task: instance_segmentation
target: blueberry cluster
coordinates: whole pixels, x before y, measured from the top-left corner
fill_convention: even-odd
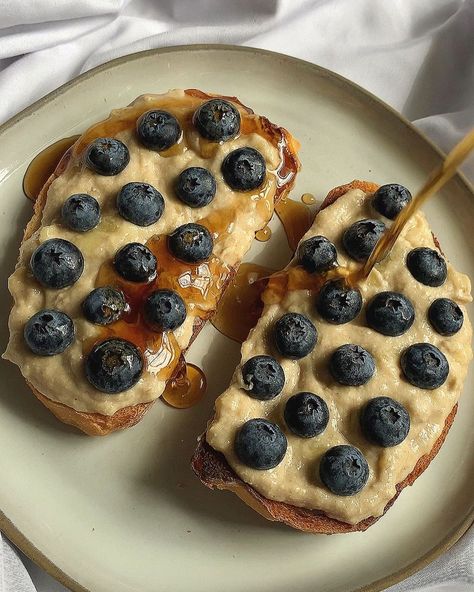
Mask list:
[[[280,425],[258,417],[243,424],[235,438],[235,451],[239,459],[249,467],[261,470],[275,468],[283,459],[287,449],[287,439]],[[359,422],[362,434],[372,444],[382,447],[393,447],[404,441],[410,431],[410,414],[401,403],[387,396],[378,396],[371,399],[360,411]],[[330,448],[322,456],[319,463],[319,480],[333,493],[344,496],[355,494],[363,488],[369,476],[368,463],[359,449],[350,445],[341,445]],[[376,295],[366,306],[366,319],[368,327],[388,337],[400,336],[411,328],[415,319],[415,310],[411,301],[401,293],[386,291]],[[439,349],[429,343],[418,343],[410,346],[401,354],[401,368],[406,380],[417,388],[434,389],[444,384],[449,372],[449,362]],[[301,438],[312,438],[321,434],[327,427],[331,415],[326,402],[315,393],[301,392],[288,398],[283,410],[283,418],[287,431]],[[299,359],[309,354],[317,344],[318,330],[308,317],[291,311],[278,319],[273,328],[273,344],[278,354],[290,359]],[[345,344],[334,350],[329,361],[329,372],[337,384],[356,387],[366,384],[376,373],[376,363],[371,353],[358,344]],[[273,399],[282,392],[285,382],[284,369],[273,356],[259,355],[248,359],[242,367],[241,384],[249,396],[261,400]],[[333,324],[348,323],[360,314],[363,304],[360,291],[348,287],[341,281],[330,281],[324,284],[317,297],[316,308],[322,319]],[[414,279],[428,286],[439,286],[445,282],[447,273],[446,263],[439,253],[433,249],[419,248],[408,253],[407,267]],[[297,262],[309,273],[324,273],[337,265],[337,252],[333,243],[323,236],[314,236],[303,242],[298,249]],[[342,243],[347,253],[359,262],[367,259],[385,228],[382,222],[366,219],[353,224],[343,235]],[[427,316],[434,330],[445,336],[454,335],[463,325],[463,313],[456,303],[446,298],[438,298],[430,305]],[[373,207],[387,218],[394,219],[412,197],[401,185],[387,185],[380,188],[373,197]]]
[[[140,351],[131,343],[122,339],[109,339],[96,345],[87,357],[85,364],[86,376],[93,386],[105,393],[117,393],[132,387],[139,378],[143,369],[143,360]],[[55,238],[44,241],[32,254],[30,266],[33,277],[47,289],[61,289],[74,285],[84,271],[84,259],[80,250],[70,241]],[[50,356],[62,353],[72,344],[75,334],[74,322],[62,311],[45,309],[32,316],[23,328],[25,341],[30,350],[37,355]],[[144,182],[129,182],[122,186],[116,197],[116,208],[121,217],[133,224],[144,227],[154,224],[162,217],[165,207],[163,195],[153,186]],[[203,103],[194,114],[193,122],[200,135],[208,141],[222,143],[236,136],[240,130],[240,115],[235,106],[226,100],[214,99]],[[229,186],[238,191],[247,191],[259,187],[266,177],[266,165],[263,156],[253,148],[239,148],[227,154],[222,164],[222,175]],[[172,290],[161,289],[149,292],[143,304],[142,315],[148,326],[155,331],[171,331],[182,325],[186,317],[186,306],[180,295]],[[183,135],[179,120],[167,111],[152,110],[143,114],[137,121],[136,132],[139,142],[148,149],[159,152],[167,150],[179,142]],[[168,249],[176,259],[193,264],[207,260],[213,252],[213,236],[204,225],[189,223],[176,228],[167,238]],[[123,280],[133,283],[148,283],[156,279],[158,263],[154,254],[142,243],[128,243],[115,253],[113,264],[116,272]],[[98,175],[113,176],[120,174],[130,162],[129,150],[123,142],[115,138],[104,137],[93,140],[85,151],[84,164]],[[118,322],[129,309],[124,293],[112,285],[95,288],[82,303],[83,314],[89,322],[103,326]],[[201,167],[189,167],[181,172],[175,183],[175,195],[184,203],[193,208],[205,207],[214,199],[217,189],[216,179],[210,171]],[[83,233],[93,230],[101,221],[101,207],[93,196],[82,193],[71,195],[64,203],[61,210],[61,222],[70,230]]]

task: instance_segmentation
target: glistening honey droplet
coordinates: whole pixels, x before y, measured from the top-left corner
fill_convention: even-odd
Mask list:
[[[25,173],[23,180],[23,191],[26,197],[34,201],[38,196],[42,188],[55,169],[64,154],[75,142],[80,136],[77,135],[61,139],[47,147],[34,157],[30,163]]]
[[[304,193],[301,197],[301,201],[306,205],[313,205],[316,203],[316,199],[313,194],[309,193]]]
[[[272,234],[270,227],[266,226],[265,227],[257,231],[255,235],[256,240],[260,242],[266,242],[271,238]]]
[[[187,362],[182,371],[174,378],[169,381],[162,395],[163,400],[172,407],[182,409],[191,407],[198,403],[203,397],[207,388],[207,381],[204,372],[198,367]]]

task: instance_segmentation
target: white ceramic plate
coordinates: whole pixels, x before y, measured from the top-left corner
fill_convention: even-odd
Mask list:
[[[239,357],[239,346],[207,326],[192,347],[187,359],[199,363],[208,374],[209,390],[205,401],[190,410],[173,410],[158,401],[139,426],[103,439],[88,438],[57,422],[32,396],[15,366],[0,362],[0,507],[3,512],[0,526],[24,551],[73,589],[98,592],[153,591],[233,592],[270,590],[274,592],[345,591],[366,587],[379,590],[417,570],[454,542],[472,522],[474,478],[473,383],[470,375],[454,426],[441,452],[415,486],[404,491],[392,510],[365,533],[328,536],[307,535],[265,521],[229,493],[212,492],[201,486],[188,465],[196,439],[210,416],[215,396],[224,388]],[[61,137],[72,135],[143,93],[190,87],[232,95],[290,130],[300,140],[303,169],[292,195],[297,200],[304,191],[322,198],[330,188],[356,178],[382,183],[396,181],[416,190],[430,170],[440,162],[440,154],[403,119],[371,95],[338,76],[310,64],[278,54],[243,48],[194,46],[146,52],[115,60],[67,84],[10,121],[0,131],[1,348],[6,344],[9,301],[5,280],[13,269],[23,229],[31,214],[31,204],[22,196],[21,181],[27,164],[40,149]],[[474,196],[464,180],[457,176],[427,209],[432,226],[456,267],[474,277]],[[256,243],[248,258],[283,266],[290,255],[280,226],[274,221],[275,234],[267,244]]]

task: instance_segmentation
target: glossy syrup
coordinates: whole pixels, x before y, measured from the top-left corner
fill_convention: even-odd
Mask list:
[[[195,365],[190,363],[185,363],[177,376],[169,380],[162,395],[163,400],[172,407],[182,409],[191,407],[200,402],[205,394],[207,387],[207,381],[203,370]]]
[[[301,239],[311,226],[314,219],[314,214],[308,206],[303,203],[297,202],[285,197],[278,202],[275,207],[275,211],[281,222],[285,231],[290,249],[295,251]]]
[[[253,263],[241,263],[237,273],[230,283],[220,302],[217,312],[210,321],[217,330],[229,338],[241,343],[246,339],[250,330],[256,325],[263,308],[261,297],[273,270]]]
[[[268,225],[266,226],[255,233],[255,237],[257,241],[262,242],[266,242],[271,238],[272,234],[271,228]]]
[[[23,178],[23,192],[28,199],[35,201],[44,185],[55,170],[62,157],[69,148],[75,143],[79,136],[77,135],[61,139],[47,147],[34,157],[27,169]]]

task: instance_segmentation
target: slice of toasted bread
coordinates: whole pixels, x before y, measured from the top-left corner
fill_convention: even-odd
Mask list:
[[[355,523],[351,523],[329,516],[322,510],[302,507],[268,498],[237,475],[222,452],[214,449],[206,440],[206,432],[201,436],[191,462],[194,471],[204,485],[212,489],[228,490],[234,493],[253,509],[269,520],[282,522],[296,529],[312,533],[331,534],[363,531],[376,522],[392,505],[405,487],[413,484],[429,465],[440,449],[454,420],[457,410],[457,402],[447,416],[441,430],[430,451],[418,458],[410,473],[395,486],[396,492],[377,516],[369,516]],[[373,183],[356,180],[348,184],[337,187],[329,192],[321,206],[320,211],[331,205],[340,197],[352,189],[359,189],[366,193],[372,193],[379,187]],[[433,236],[434,245],[441,251],[438,240]]]
[[[108,119],[89,128],[64,155],[53,174],[46,183],[35,202],[33,216],[25,230],[22,247],[32,241],[41,242],[38,237],[43,228],[44,212],[48,205],[48,194],[54,184],[75,166],[80,176],[82,156],[89,143],[98,137],[114,137],[126,133],[131,134],[131,146],[136,146],[133,134],[137,119],[149,109],[167,109],[179,118],[184,132],[177,154],[187,153],[177,174],[185,167],[193,166],[194,159],[201,166],[220,161],[232,147],[233,139],[225,146],[203,142],[192,128],[192,114],[199,105],[212,98],[219,98],[231,101],[239,110],[242,121],[241,131],[236,148],[245,142],[273,156],[264,190],[256,189],[255,195],[243,194],[249,202],[259,200],[258,192],[265,192],[260,214],[255,216],[255,228],[251,228],[253,215],[248,210],[245,234],[235,256],[230,242],[227,251],[225,242],[232,232],[226,228],[226,235],[220,226],[238,224],[244,214],[245,208],[230,213],[226,210],[227,188],[216,195],[213,208],[204,208],[201,216],[188,213],[186,221],[199,221],[204,218],[210,230],[221,241],[220,259],[225,265],[226,276],[220,280],[218,294],[211,306],[193,313],[189,336],[181,339],[178,356],[180,360],[207,320],[215,311],[218,301],[236,272],[244,252],[240,253],[243,243],[248,250],[255,232],[265,225],[272,214],[275,203],[287,194],[293,185],[299,166],[297,155],[299,145],[288,131],[255,114],[234,97],[207,94],[195,89],[183,91],[173,91],[165,95],[148,95],[140,97],[127,108],[114,111]],[[14,307],[10,320],[11,341],[5,356],[19,365],[29,386],[37,398],[59,419],[78,428],[89,435],[105,435],[113,431],[133,426],[140,420],[162,391],[166,382],[173,379],[182,365],[175,359],[172,371],[157,382],[156,391],[146,400],[131,404],[116,404],[109,412],[95,411],[93,401],[86,401],[85,408],[81,408],[81,403],[67,404],[72,400],[71,391],[78,387],[74,380],[68,390],[68,401],[62,400],[57,388],[54,396],[32,379],[22,367],[22,352],[14,351],[22,348],[20,332],[27,317],[19,323]],[[160,179],[156,178],[156,187],[161,190],[166,200],[177,200],[169,183],[165,192],[160,186]],[[22,298],[19,285],[9,284],[16,301]],[[93,339],[78,334],[78,338],[90,349]],[[27,266],[26,256],[22,254],[17,269]],[[169,154],[164,155],[172,167],[174,153],[172,147]],[[33,278],[24,272],[23,283],[35,283]],[[111,207],[104,199],[101,203],[103,214]],[[147,183],[154,180],[153,174],[147,171]],[[143,238],[143,243],[154,234],[149,231]],[[172,230],[166,227],[166,211],[165,207],[164,221],[165,233]],[[128,179],[124,177],[122,183],[142,179]],[[94,193],[93,179],[89,184]],[[99,328],[95,340],[100,340]],[[80,376],[83,386],[89,388]],[[12,348],[12,335],[16,343]],[[51,212],[47,220],[51,223]],[[48,360],[44,359],[46,369]]]

